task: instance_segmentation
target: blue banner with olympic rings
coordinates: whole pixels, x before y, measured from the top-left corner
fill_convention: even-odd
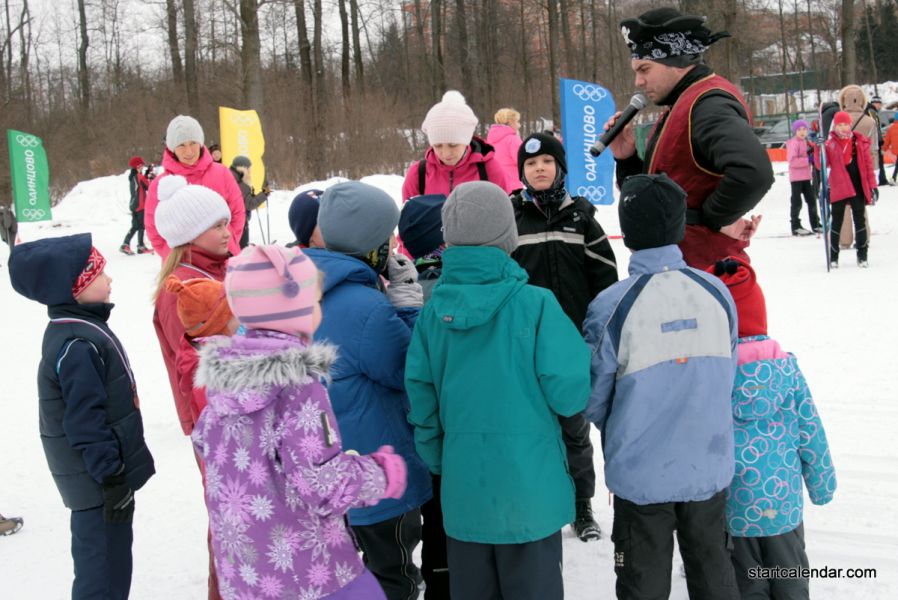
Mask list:
[[[594,204],[613,204],[612,190],[615,167],[611,151],[604,152],[598,157],[593,157],[589,151],[602,133],[604,124],[615,111],[613,96],[606,88],[594,83],[562,78],[560,82],[562,133],[568,169],[566,185],[571,196],[582,196]]]

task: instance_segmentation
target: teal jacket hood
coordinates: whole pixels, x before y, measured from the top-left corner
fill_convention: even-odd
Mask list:
[[[480,326],[492,319],[509,300],[527,284],[528,274],[501,249],[490,247],[457,246],[448,248],[443,255],[443,269],[440,281],[434,288],[430,301],[442,324],[452,329],[463,330]]]

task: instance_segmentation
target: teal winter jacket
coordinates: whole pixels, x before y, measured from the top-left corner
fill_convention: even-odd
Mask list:
[[[567,470],[565,450],[557,415],[569,416],[584,410],[589,393],[590,353],[579,333],[549,290],[527,285],[527,273],[500,249],[489,247],[450,247],[443,255],[443,273],[415,326],[406,364],[406,387],[411,405],[409,419],[414,426],[417,450],[432,472],[442,475],[441,499],[446,533],[457,540],[491,544],[522,543],[544,539],[573,519],[574,487]]]

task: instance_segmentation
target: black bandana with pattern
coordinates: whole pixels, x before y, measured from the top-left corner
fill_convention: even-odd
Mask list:
[[[701,55],[716,41],[731,36],[728,32],[712,33],[704,24],[706,18],[702,16],[683,15],[673,8],[662,8],[649,11],[638,17],[621,21],[621,32],[631,52],[631,58],[636,59],[662,61],[676,57]]]

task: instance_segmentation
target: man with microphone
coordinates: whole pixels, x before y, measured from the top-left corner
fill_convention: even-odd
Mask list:
[[[730,35],[726,32],[712,33],[704,25],[705,17],[684,15],[673,8],[659,8],[621,22],[621,32],[631,51],[631,67],[635,73],[635,84],[649,100],[665,109],[647,141],[645,160],[638,158],[632,126],[625,127],[608,145],[615,156],[619,183],[633,174],[664,172],[687,192],[687,222],[685,238],[679,244],[688,265],[702,270],[728,255],[749,259],[744,251],[759,225],[761,216],[744,217],[762,198],[773,183],[773,173],[769,158],[750,125],[749,110],[737,88],[726,79],[715,74],[703,61],[703,54],[712,43]],[[604,126],[609,131],[622,113],[615,113]]]

